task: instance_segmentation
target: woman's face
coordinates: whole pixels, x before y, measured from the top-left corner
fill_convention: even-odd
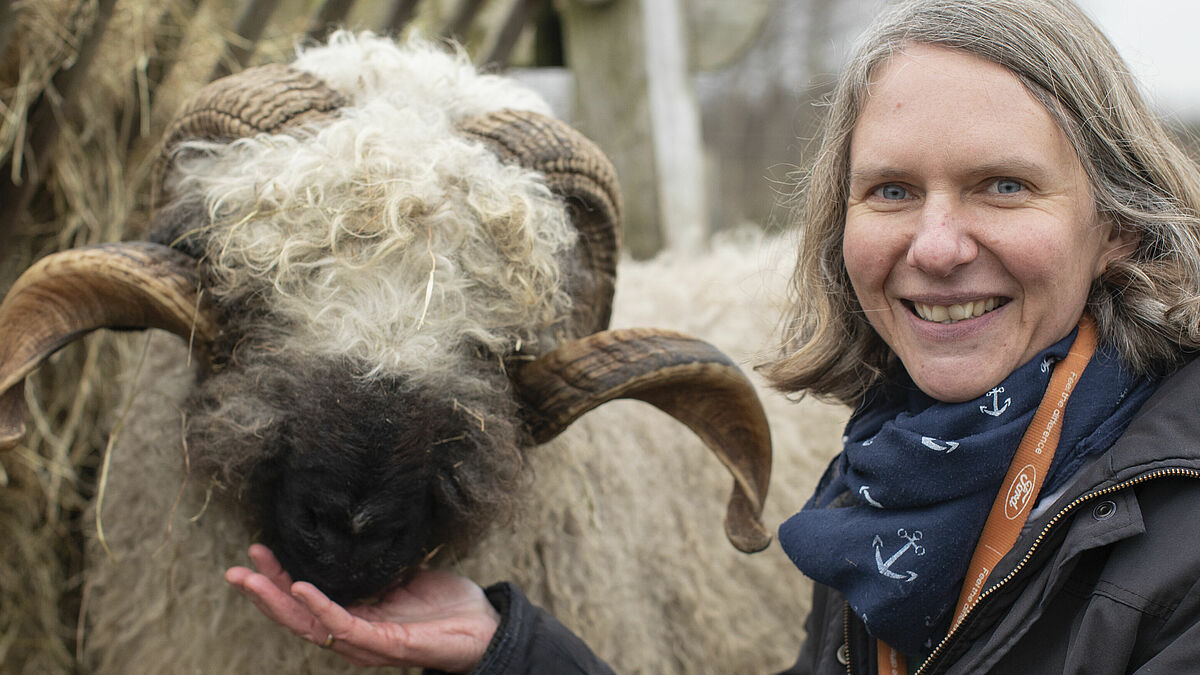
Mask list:
[[[983,395],[1043,349],[1065,336],[1079,321],[1091,283],[1112,259],[1131,251],[1135,242],[1119,236],[1097,218],[1086,175],[1063,131],[1009,70],[974,56],[930,46],[909,46],[880,67],[852,136],[850,152],[850,188],[843,243],[846,268],[865,315],[924,392],[941,401],[964,401]]]

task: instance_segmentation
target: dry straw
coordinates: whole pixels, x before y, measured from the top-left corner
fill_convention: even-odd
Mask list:
[[[77,246],[139,237],[144,232],[154,151],[167,121],[186,95],[202,83],[216,58],[219,42],[213,27],[231,25],[235,2],[63,0],[3,0],[0,16],[0,183],[15,177],[25,184],[30,171],[37,171],[28,208],[13,218],[11,203],[2,205],[10,220],[0,228],[0,294],[6,291],[22,270],[47,253]],[[30,379],[26,390],[30,433],[19,447],[0,455],[0,591],[0,671],[7,673],[63,673],[76,671],[76,624],[82,599],[83,537],[96,536],[89,505],[97,495],[97,476],[113,419],[103,417],[120,408],[122,382],[118,375],[137,362],[143,340],[100,333],[61,351]],[[82,86],[64,92],[55,89],[63,71],[84,61],[87,42],[107,10],[111,10]],[[277,59],[292,49],[291,25],[286,22],[265,32],[261,52]],[[49,147],[38,149],[30,122],[39,106],[50,105],[55,128]]]

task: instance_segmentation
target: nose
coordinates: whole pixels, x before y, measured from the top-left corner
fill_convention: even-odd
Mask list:
[[[971,233],[967,216],[947,200],[929,199],[919,213],[917,225],[908,249],[906,260],[909,265],[935,277],[943,278],[951,275],[957,268],[974,260],[978,254],[978,245]]]

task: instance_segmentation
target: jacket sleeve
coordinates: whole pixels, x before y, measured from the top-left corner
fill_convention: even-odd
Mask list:
[[[613,675],[614,671],[594,654],[586,644],[546,611],[532,604],[518,588],[509,583],[500,583],[485,589],[486,596],[501,615],[501,622],[481,661],[471,675],[518,675],[548,673],[568,675]],[[426,675],[437,675],[442,671],[426,670]]]

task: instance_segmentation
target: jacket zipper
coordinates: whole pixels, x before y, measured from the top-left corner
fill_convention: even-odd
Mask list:
[[[844,630],[844,642],[846,653],[846,662],[845,666],[847,675],[853,675],[852,662],[850,648],[850,606],[848,602],[844,606],[843,626]]]
[[[1046,525],[1018,564],[998,583],[984,591],[964,615],[962,620],[947,634],[920,667],[913,675],[922,675],[938,657],[947,644],[954,638],[956,631],[965,624],[977,608],[995,591],[1007,583],[1020,573],[1036,551],[1049,532],[1061,519],[1080,505],[1093,499],[1154,479],[1167,476],[1200,478],[1200,471],[1177,468],[1170,468],[1153,471],[1106,488],[1080,496],[1060,510]],[[847,645],[849,632],[847,615]]]

